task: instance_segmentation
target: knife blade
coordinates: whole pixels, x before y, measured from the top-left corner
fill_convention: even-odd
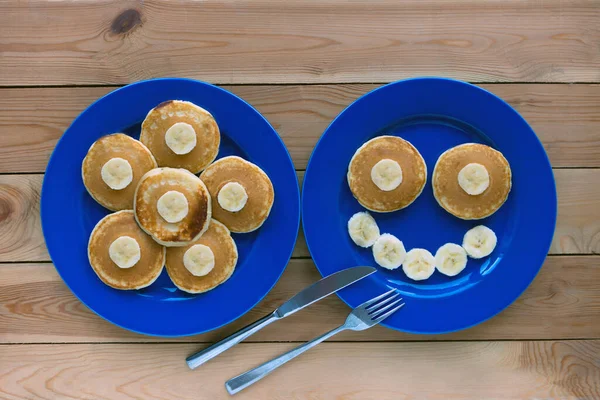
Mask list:
[[[258,331],[273,322],[286,317],[335,292],[361,279],[374,273],[376,269],[372,267],[362,266],[358,266],[339,271],[320,280],[300,292],[291,298],[271,313],[255,322],[245,327],[226,338],[190,356],[186,360],[187,364],[190,369],[194,369],[220,354]]]
[[[376,268],[365,266],[359,266],[346,269],[336,272],[318,281],[312,285],[306,288],[291,298],[275,310],[275,312],[279,318],[283,318],[294,313],[335,292],[375,272]]]

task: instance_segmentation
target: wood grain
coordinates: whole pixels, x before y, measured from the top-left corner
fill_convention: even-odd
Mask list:
[[[559,206],[557,226],[550,254],[600,254],[600,181],[600,169],[580,169],[554,170],[558,190]],[[0,262],[50,261],[45,245],[41,229],[39,206],[40,193],[43,175],[0,175]],[[301,231],[293,255],[293,257],[310,257],[302,232]],[[302,172],[298,176],[302,180]]]
[[[600,85],[486,84],[482,86],[505,99],[525,117],[542,141],[554,167],[600,167],[600,132],[597,128],[600,121]],[[5,88],[0,90],[0,173],[42,172],[58,139],[76,116],[93,101],[114,89],[105,87],[43,88],[27,89]],[[266,117],[282,137],[298,169],[305,168],[311,152],[319,137],[329,124],[344,108],[361,95],[377,87],[379,85],[357,84],[350,85],[268,86],[229,86],[225,87],[251,103]]]
[[[413,1],[378,0],[366,3],[337,0],[289,2],[275,0],[191,1],[168,2],[164,0],[83,2],[30,0],[5,4],[0,22],[0,85],[120,84],[162,76],[192,77],[217,83],[296,83],[385,82],[418,75],[438,75],[473,81],[591,82],[600,81],[600,30],[600,7],[597,2],[586,0],[546,0],[541,7],[538,1],[502,0],[487,1],[459,0],[448,2],[443,0]]]
[[[379,327],[362,332],[342,333],[333,340],[360,341],[448,340],[552,339],[600,338],[600,292],[596,289],[600,280],[599,256],[563,256],[549,258],[532,284],[518,300],[506,310],[487,322],[468,330],[452,334],[431,336],[406,334]],[[0,343],[100,342],[143,342],[168,340],[137,335],[114,326],[94,314],[73,296],[57,274],[52,264],[0,264]],[[261,331],[248,341],[307,341],[343,322],[350,309],[336,297],[330,296],[297,314]],[[311,260],[292,260],[275,287],[259,305],[237,321],[224,328],[207,334],[186,338],[179,338],[170,341],[213,342],[254,321],[270,312],[301,289],[318,280],[320,276]]]
[[[324,343],[240,394],[241,399],[452,399],[590,399],[600,397],[600,341],[540,341],[534,342],[408,343]],[[78,345],[11,346],[2,351],[5,360],[0,366],[0,396],[9,399],[53,398],[70,399],[130,399],[139,397],[158,399],[230,399],[223,385],[226,380],[291,348],[291,344],[243,344],[223,354],[201,370],[189,371],[183,360],[195,348],[188,344],[120,345],[76,344]]]

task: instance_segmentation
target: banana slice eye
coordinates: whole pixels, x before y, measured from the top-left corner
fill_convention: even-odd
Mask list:
[[[214,254],[210,247],[200,244],[195,244],[188,249],[184,254],[183,261],[185,268],[193,275],[198,277],[207,275],[214,268],[215,262]]]
[[[348,220],[348,230],[350,237],[355,244],[363,248],[367,248],[373,245],[380,236],[380,230],[374,218],[367,212],[357,212]]]
[[[165,141],[167,145],[175,154],[182,155],[190,153],[196,146],[197,142],[196,134],[194,128],[189,124],[182,122],[178,122],[171,126],[165,133]]]
[[[225,210],[231,212],[237,212],[243,209],[247,202],[248,198],[247,192],[243,186],[237,182],[228,182],[221,188],[217,196],[218,204]]]
[[[116,157],[107,161],[101,168],[101,176],[103,181],[113,190],[121,190],[127,187],[133,181],[133,171],[131,166],[128,161],[122,158]]]
[[[112,242],[109,248],[109,256],[114,263],[120,268],[126,269],[134,266],[141,258],[141,251],[138,243],[134,238],[127,236],[121,236]]]
[[[463,167],[458,174],[458,182],[460,187],[469,195],[477,195],[481,194],[489,187],[490,181],[489,173],[483,165],[476,163],[470,163]]]
[[[382,159],[373,166],[371,170],[371,179],[376,186],[383,191],[391,191],[397,188],[403,182],[403,174],[401,166],[396,161],[389,159]]]
[[[183,193],[176,191],[168,191],[160,197],[157,203],[157,208],[158,212],[164,220],[170,223],[176,223],[182,221],[187,216],[189,209],[188,201]]]

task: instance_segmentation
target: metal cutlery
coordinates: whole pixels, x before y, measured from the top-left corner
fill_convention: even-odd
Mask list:
[[[385,319],[402,307],[406,303],[400,303],[403,299],[398,297],[398,293],[393,289],[362,304],[353,310],[347,318],[344,324],[323,335],[316,338],[272,360],[227,381],[225,385],[228,392],[233,395],[258,381],[268,375],[277,368],[336,334],[345,330],[361,331],[369,328],[377,324]]]
[[[376,269],[372,267],[362,266],[345,269],[330,275],[322,279],[298,293],[274,311],[266,316],[236,332],[230,336],[190,356],[186,360],[189,368],[194,369],[232,347],[271,323],[288,316],[329,295],[359,280],[374,273]]]

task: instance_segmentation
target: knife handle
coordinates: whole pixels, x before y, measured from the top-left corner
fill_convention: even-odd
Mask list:
[[[225,385],[229,394],[233,395],[260,380],[282,365],[288,362],[336,334],[347,329],[345,324],[337,328],[308,342],[261,365],[238,376],[227,381]]]
[[[274,312],[243,328],[226,338],[190,356],[186,360],[187,364],[190,369],[194,369],[220,354],[257,332],[264,327],[279,319]]]

